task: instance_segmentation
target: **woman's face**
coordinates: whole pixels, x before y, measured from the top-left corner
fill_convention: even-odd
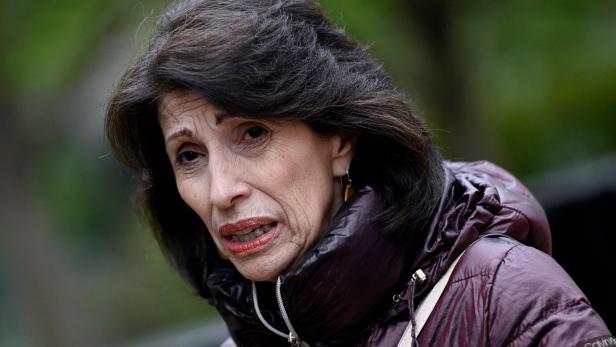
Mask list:
[[[181,197],[203,220],[222,257],[229,259],[244,277],[256,281],[273,280],[312,246],[340,206],[342,198],[339,178],[344,175],[351,161],[353,143],[335,135],[325,136],[318,134],[304,123],[298,122],[248,119],[226,114],[195,93],[185,92],[173,92],[163,96],[159,104],[158,120],[164,137],[166,150],[175,174],[177,188]]]

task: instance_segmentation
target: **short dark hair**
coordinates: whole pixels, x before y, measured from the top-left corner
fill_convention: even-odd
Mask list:
[[[179,196],[157,119],[157,105],[161,96],[171,91],[182,90],[196,92],[229,114],[259,118],[273,118],[305,122],[319,133],[336,133],[357,136],[356,148],[350,171],[355,188],[370,185],[382,198],[385,206],[382,211],[375,211],[375,218],[384,232],[396,233],[402,237],[409,237],[425,229],[441,196],[444,177],[441,158],[431,141],[425,126],[411,111],[402,92],[397,89],[379,64],[370,58],[363,47],[330,22],[317,5],[309,0],[202,0],[180,2],[168,10],[159,22],[158,31],[147,49],[126,72],[109,101],[106,120],[106,131],[113,151],[121,162],[140,173],[142,188],[140,195],[143,209],[164,252],[201,295],[208,296],[203,280],[209,263],[218,256],[204,224]]]

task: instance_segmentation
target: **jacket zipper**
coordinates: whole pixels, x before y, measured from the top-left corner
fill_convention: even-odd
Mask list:
[[[299,347],[310,347],[306,342],[301,341],[297,333],[291,323],[283,303],[281,292],[281,281],[279,276],[276,283],[276,297],[279,309],[284,322],[290,332],[286,334],[269,324],[262,315],[259,309],[256,286],[253,280],[252,285],[252,294],[254,307],[258,317],[264,326],[277,335],[287,339],[290,346]]]

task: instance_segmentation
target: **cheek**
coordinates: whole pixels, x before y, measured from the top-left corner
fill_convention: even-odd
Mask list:
[[[284,211],[291,231],[295,233],[297,238],[315,238],[325,222],[327,212],[330,208],[332,197],[332,178],[326,166],[316,158],[306,157],[302,162],[281,154],[276,165],[270,166],[271,170],[267,177],[272,186],[271,194],[276,194],[276,199]]]
[[[204,188],[195,183],[189,179],[178,180],[177,186],[178,192],[183,201],[199,216],[209,229],[211,222],[210,224],[207,202],[206,196],[207,192]]]
[[[177,189],[179,194],[182,199],[199,217],[206,226],[218,250],[222,249],[222,245],[221,242],[212,231],[211,215],[209,211],[211,207],[208,205],[206,197],[208,193],[206,189],[198,184],[195,183],[189,179],[178,180]],[[223,254],[219,252],[220,256],[227,259]]]

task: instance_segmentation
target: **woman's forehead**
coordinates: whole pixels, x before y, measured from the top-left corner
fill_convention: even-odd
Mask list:
[[[157,106],[159,117],[180,119],[178,118],[182,115],[189,114],[196,112],[203,112],[214,106],[208,101],[208,100],[195,92],[185,91],[173,91],[166,93],[160,98]]]
[[[192,118],[193,120],[197,118],[205,119],[209,115],[214,116],[212,124],[217,126],[221,124],[226,120],[230,118],[240,118],[252,120],[259,120],[278,125],[285,123],[290,120],[284,117],[268,116],[263,117],[238,114],[232,114],[220,108],[198,93],[193,91],[176,90],[165,93],[159,98],[157,106],[157,114],[159,123],[168,122],[173,122],[177,123],[184,119]]]
[[[220,109],[210,102],[205,98],[197,93],[189,91],[174,91],[164,94],[160,99],[158,105],[158,118],[160,123],[170,121],[175,122],[179,122],[183,119],[190,118],[200,118],[205,119],[209,115],[213,116],[215,125],[222,124],[227,118],[236,117]]]

